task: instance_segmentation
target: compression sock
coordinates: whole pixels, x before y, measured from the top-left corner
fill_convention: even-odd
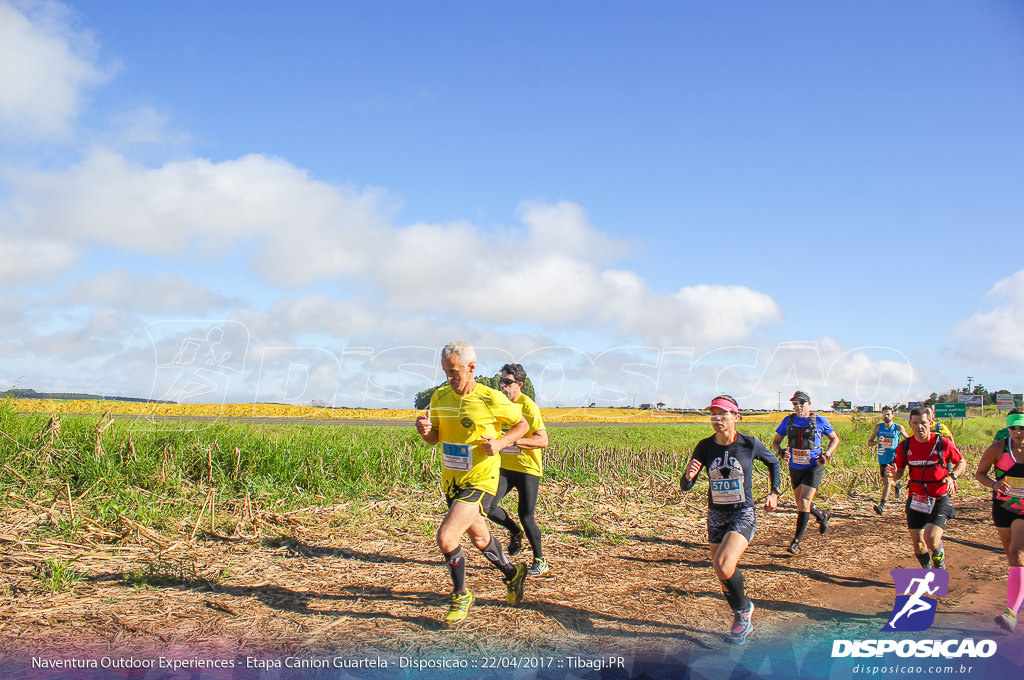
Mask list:
[[[733,611],[739,611],[747,609],[751,603],[745,595],[744,588],[744,579],[741,571],[737,568],[729,579],[721,580],[722,589],[729,605]]]
[[[492,535],[491,540],[487,547],[481,550],[486,559],[502,572],[506,578],[510,578],[515,575],[516,571],[515,567],[505,554],[497,538]]]
[[[928,568],[930,564],[931,557],[929,552],[925,552],[920,554],[915,553],[915,556],[919,562],[921,568]]]
[[[444,554],[446,565],[449,571],[453,584],[453,591],[457,593],[465,593],[465,558],[463,549],[460,545],[456,550]]]
[[[795,537],[794,535],[794,540],[800,540],[804,533],[810,518],[810,513],[801,511],[797,515],[797,523]]]
[[[1018,612],[1024,599],[1024,567],[1016,567],[1010,566],[1007,584],[1007,607],[1014,612]]]

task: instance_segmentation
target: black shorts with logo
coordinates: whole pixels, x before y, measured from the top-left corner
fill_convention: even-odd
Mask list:
[[[486,516],[488,510],[494,502],[494,496],[482,490],[469,486],[459,487],[455,486],[446,495],[447,506],[450,510],[455,502],[477,505],[482,515]]]
[[[955,511],[949,495],[945,494],[936,498],[935,503],[930,514],[910,508],[914,495],[909,494],[906,504],[907,525],[910,530],[919,530],[924,528],[928,523],[944,529],[948,519],[955,518]]]

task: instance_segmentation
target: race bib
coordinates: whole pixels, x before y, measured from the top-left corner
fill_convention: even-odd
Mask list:
[[[794,448],[790,450],[790,458],[792,463],[799,465],[811,465],[811,450]]]
[[[1024,497],[1024,478],[1008,477],[1003,477],[1002,481],[1008,484],[1010,488],[1009,493],[1005,495],[1021,498]]]
[[[472,469],[472,446],[468,444],[457,444],[446,442],[442,442],[443,465],[446,469],[460,471],[468,471]]]
[[[504,448],[499,452],[503,455],[517,455],[521,453],[521,449],[516,445],[514,444]]]
[[[878,449],[879,453],[881,453],[888,449],[894,448],[894,438],[888,438],[880,437],[877,439],[878,443]]]
[[[710,486],[712,501],[716,504],[732,504],[741,503],[745,501],[742,478],[730,478],[728,479],[710,479]]]
[[[909,508],[922,513],[930,514],[934,508],[936,500],[936,498],[924,495],[912,494]]]

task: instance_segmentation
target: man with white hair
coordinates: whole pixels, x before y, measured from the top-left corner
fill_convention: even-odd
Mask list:
[[[464,621],[475,598],[465,584],[465,559],[460,540],[464,534],[503,575],[509,604],[516,605],[522,601],[527,570],[524,564],[512,564],[497,539],[491,536],[485,518],[497,491],[501,451],[526,434],[529,427],[519,408],[501,392],[475,382],[476,353],[467,342],[455,341],[443,347],[441,361],[448,382],[432,394],[428,412],[417,419],[416,428],[423,441],[431,445],[441,444],[444,467],[442,481],[448,508],[437,534],[437,544],[444,556],[453,584],[450,607],[445,617],[446,625],[455,626]]]

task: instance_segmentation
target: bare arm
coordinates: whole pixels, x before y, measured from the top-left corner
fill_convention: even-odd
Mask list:
[[[515,442],[520,449],[541,449],[546,448],[549,444],[547,432],[545,429],[541,429],[526,437],[521,438]]]
[[[1006,483],[1001,481],[997,482],[987,475],[989,471],[999,459],[1003,451],[1003,442],[1000,440],[992,444],[984,451],[974,475],[979,484],[986,488],[990,488],[1003,493],[1009,492],[1009,488]]]
[[[502,449],[512,445],[518,439],[528,432],[529,426],[523,417],[507,432],[503,435],[497,438],[492,438],[488,436],[481,437],[483,451],[488,455],[494,455],[499,453]]]
[[[430,419],[429,410],[424,414],[419,416],[415,422],[415,426],[419,435],[420,435],[424,442],[430,445],[436,445],[439,440],[439,432],[433,428]]]
[[[828,446],[824,453],[825,457],[831,457],[840,444],[840,438],[837,433],[834,431],[828,435],[830,441]]]
[[[867,443],[868,447],[873,447],[877,446],[877,435],[881,424],[877,422]]]

